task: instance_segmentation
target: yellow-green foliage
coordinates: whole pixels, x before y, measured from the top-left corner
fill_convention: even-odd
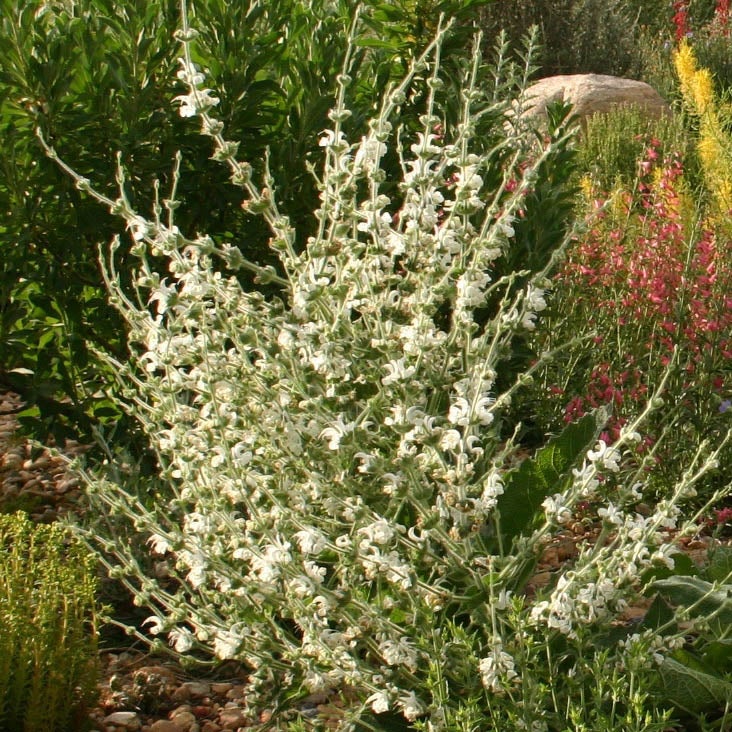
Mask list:
[[[98,676],[95,562],[92,556],[59,525],[34,525],[22,512],[12,515],[0,515],[0,732],[71,732],[84,728],[86,711],[95,694]]]
[[[724,129],[713,87],[713,81],[709,71],[699,67],[691,46],[684,40],[673,56],[683,99],[686,105],[699,121],[698,152],[706,184],[712,198],[716,214],[724,220],[732,208],[732,141]]]
[[[667,115],[659,119],[654,119],[635,107],[619,107],[608,113],[592,115],[587,121],[578,145],[578,162],[581,172],[589,175],[595,185],[606,194],[617,186],[626,187],[632,186],[638,175],[638,166],[645,154],[650,139],[655,138],[659,141],[658,152],[662,156],[673,151],[683,152],[685,145],[683,128],[677,118]]]

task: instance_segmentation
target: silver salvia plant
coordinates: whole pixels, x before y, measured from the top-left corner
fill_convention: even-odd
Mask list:
[[[118,198],[112,200],[74,172],[44,141],[45,148],[84,190],[125,221],[139,262],[132,293],[123,288],[114,266],[117,238],[103,260],[108,293],[128,323],[132,362],[115,364],[129,396],[127,407],[139,421],[157,457],[163,491],[144,497],[127,482],[111,448],[109,465],[83,471],[91,503],[107,518],[87,534],[110,570],[151,613],[139,635],[163,639],[182,657],[240,661],[250,674],[252,714],[268,707],[285,719],[298,698],[320,691],[344,697],[338,717],[328,721],[340,729],[378,728],[379,715],[396,715],[418,730],[558,729],[614,699],[605,718],[629,729],[663,729],[663,714],[644,707],[643,673],[681,641],[659,627],[605,637],[640,590],[643,570],[675,562],[669,531],[678,526],[682,502],[714,462],[715,453],[700,449],[672,497],[639,514],[647,464],[636,456],[645,412],[609,447],[599,436],[606,413],[592,414],[518,465],[516,438],[501,434],[503,414],[534,365],[499,392],[496,379],[515,336],[532,329],[548,301],[549,270],[496,275],[496,263],[512,244],[514,225],[545,158],[565,139],[538,136],[520,120],[522,82],[529,69],[515,69],[499,51],[487,75],[477,50],[465,68],[457,123],[449,125],[440,110],[441,47],[449,28],[444,25],[401,82],[384,92],[381,108],[359,140],[349,138],[349,61],[337,81],[337,100],[321,140],[320,200],[314,233],[301,243],[276,203],[274,180],[257,182],[215,113],[219,100],[190,54],[197,35],[182,5],[179,114],[196,120],[243,195],[245,209],[267,220],[280,264],[278,271],[249,261],[235,245],[181,232],[175,225],[179,156],[168,199],[156,192],[151,216],[132,210],[120,164]],[[532,582],[532,572],[548,540],[573,521],[582,505],[603,530],[543,584]],[[243,289],[235,273],[243,268],[280,289],[277,297]],[[495,147],[485,151],[476,136],[479,119],[490,116]],[[386,177],[384,160],[396,152],[402,174],[397,186]],[[656,393],[646,412],[662,403]]]

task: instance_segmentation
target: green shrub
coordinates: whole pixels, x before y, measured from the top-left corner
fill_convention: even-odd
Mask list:
[[[609,192],[620,186],[631,189],[639,173],[639,163],[644,159],[650,138],[655,140],[656,153],[662,157],[674,152],[683,152],[689,145],[686,134],[678,117],[667,116],[660,119],[650,119],[640,111],[632,108],[619,108],[610,113],[593,115],[589,118],[578,145],[578,167],[582,173],[589,175],[599,190]]]
[[[732,29],[728,28],[721,28],[717,20],[704,27],[691,38],[691,45],[700,67],[710,70],[713,78],[717,97],[729,100],[732,95],[732,38],[729,34]]]
[[[261,264],[279,266],[267,245],[269,232],[258,218],[241,209],[238,190],[232,188],[202,139],[184,118],[164,114],[165,105],[178,91],[175,70],[178,47],[168,30],[178,22],[178,5],[170,0],[81,0],[77,2],[0,0],[0,136],[0,210],[4,211],[0,234],[0,384],[21,394],[29,408],[18,417],[22,427],[43,440],[51,430],[59,441],[82,432],[86,439],[100,422],[116,427],[118,441],[128,423],[108,394],[116,388],[113,376],[93,355],[97,348],[127,359],[123,322],[107,302],[97,261],[99,244],[109,242],[115,231],[112,219],[96,209],[40,154],[35,134],[36,125],[74,157],[81,172],[114,178],[116,152],[137,171],[125,184],[132,202],[149,197],[159,171],[167,169],[179,148],[184,154],[183,169],[195,169],[203,176],[196,184],[183,175],[177,194],[182,204],[178,217],[181,227],[206,231],[228,241],[245,241],[246,255]],[[333,87],[344,58],[354,0],[337,3],[302,0],[242,1],[206,0],[197,4],[195,16],[203,31],[198,46],[222,95],[221,116],[259,177],[268,169],[281,181],[279,196],[284,210],[301,232],[300,248],[317,225],[311,215],[319,196],[309,169],[333,102]],[[360,77],[348,94],[356,126],[364,125],[379,92],[399,73],[433,29],[442,10],[464,22],[466,32],[478,1],[451,0],[436,5],[406,0],[392,4],[367,3],[368,20],[352,59]],[[239,273],[245,288],[265,288],[246,273]],[[130,267],[126,253],[119,268],[123,279]],[[446,55],[462,47],[460,36],[455,37]]]
[[[70,732],[84,728],[86,711],[95,697],[99,673],[97,657],[96,559],[59,525],[35,525],[21,512],[13,515],[0,515],[0,731],[5,732]]]

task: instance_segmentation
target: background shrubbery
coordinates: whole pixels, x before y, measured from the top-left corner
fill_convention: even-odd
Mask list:
[[[111,0],[17,3],[3,0],[0,21],[0,52],[4,60],[0,76],[0,131],[4,140],[0,157],[0,205],[6,214],[1,227],[0,384],[16,391],[29,403],[19,422],[36,436],[88,436],[99,422],[117,425],[117,440],[124,434],[123,416],[108,396],[115,390],[113,376],[93,355],[97,347],[124,359],[126,351],[122,322],[107,304],[97,262],[99,242],[108,242],[115,230],[113,222],[86,199],[40,154],[34,126],[39,125],[49,140],[67,150],[83,173],[113,180],[117,154],[136,171],[125,183],[130,201],[147,200],[161,171],[169,169],[177,149],[183,153],[184,171],[197,170],[203,177],[194,183],[185,174],[180,183],[181,225],[236,242],[246,237],[246,255],[263,264],[276,264],[267,247],[268,232],[256,218],[247,214],[199,135],[180,116],[168,114],[170,101],[179,91],[175,76],[179,48],[170,31],[179,19],[177,2],[115,2]],[[318,149],[318,136],[327,125],[335,78],[342,67],[355,2],[315,4],[293,0],[228,4],[213,0],[199,4],[194,14],[203,31],[199,46],[222,97],[221,115],[259,177],[268,169],[277,180],[280,201],[305,238],[314,225],[311,216],[318,195],[309,168]],[[440,11],[465,20],[464,29],[447,44],[446,55],[464,48],[474,1],[424,5],[406,2],[374,6],[353,61],[359,77],[349,95],[356,125],[363,125],[387,82],[403,72],[412,53],[432,36]]]

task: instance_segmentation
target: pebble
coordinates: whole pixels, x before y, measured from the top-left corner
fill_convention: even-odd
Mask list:
[[[209,720],[205,722],[201,728],[201,732],[221,732],[222,730],[221,726],[217,723]]]
[[[5,455],[2,461],[2,467],[8,470],[17,470],[21,466],[22,462],[22,457],[15,453],[9,452],[5,454]]]
[[[211,683],[210,687],[213,694],[221,696],[225,695],[234,688],[234,684],[226,682],[228,683]]]
[[[110,714],[104,718],[103,722],[108,730],[116,732],[120,728],[126,732],[135,732],[141,729],[142,723],[137,713],[130,711],[118,711]]]
[[[201,699],[210,696],[211,692],[211,688],[210,684],[206,682],[193,681],[184,683],[182,686],[187,688],[191,699]]]
[[[184,729],[175,722],[170,720],[158,720],[147,728],[147,732],[184,732]]]
[[[236,730],[240,727],[245,727],[249,724],[249,719],[245,712],[239,708],[224,708],[219,713],[219,723],[223,728],[225,730]]]
[[[169,716],[169,719],[179,726],[183,732],[191,732],[192,725],[197,724],[197,718],[190,710],[190,708],[184,709],[179,707],[171,712]]]

